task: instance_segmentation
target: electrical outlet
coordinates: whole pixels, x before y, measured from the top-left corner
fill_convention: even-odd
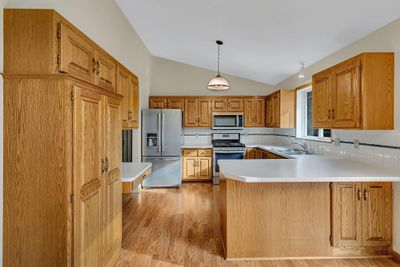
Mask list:
[[[354,147],[355,149],[359,149],[359,140],[358,139],[354,139]]]
[[[335,138],[334,139],[334,145],[336,146],[340,146],[340,139],[341,138],[337,137]]]

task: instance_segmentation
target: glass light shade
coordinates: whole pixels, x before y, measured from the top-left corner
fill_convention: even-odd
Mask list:
[[[231,89],[230,88],[228,81],[224,78],[219,75],[217,75],[217,76],[210,80],[209,84],[208,85],[208,89],[211,90],[219,91]]]

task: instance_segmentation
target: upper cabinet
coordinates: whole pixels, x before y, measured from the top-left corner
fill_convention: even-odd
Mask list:
[[[138,128],[139,106],[139,91],[138,78],[122,66],[118,66],[117,77],[117,90],[119,94],[123,95],[121,110],[122,126],[125,129],[134,128]]]
[[[185,99],[184,114],[184,127],[205,128],[211,128],[211,99],[205,99],[189,98]]]
[[[266,99],[266,126],[276,128],[295,128],[295,90],[285,90],[283,89],[267,96]]]
[[[264,97],[251,97],[249,98],[245,98],[244,101],[244,111],[245,123],[245,127],[265,127],[265,101]]]
[[[313,128],[351,129],[380,130],[388,130],[393,129],[394,111],[394,53],[363,53],[319,73],[313,75]]]
[[[149,108],[156,109],[163,109],[167,107],[167,98],[165,97],[150,97],[149,100]]]
[[[221,97],[217,98],[213,98],[212,101],[212,111],[215,112],[243,112],[243,104],[244,106],[243,98],[236,98]]]
[[[14,26],[5,28],[4,37],[6,43],[4,53],[5,57],[4,60],[5,66],[4,73],[9,74],[55,74],[59,73],[63,74],[67,74],[75,78],[85,81],[112,92],[117,92],[117,68],[118,62],[110,55],[73,25],[53,10],[18,9],[5,9],[7,23]],[[33,27],[27,27],[27,25],[36,25]]]
[[[60,23],[58,27],[58,31],[57,35],[59,40],[59,49],[57,57],[57,61],[59,64],[59,71],[64,73],[68,73],[72,76],[76,77],[89,82],[93,82],[94,80],[96,70],[95,53],[95,49],[93,45],[65,25]]]
[[[182,97],[176,96],[178,97],[158,96],[150,96],[149,99],[149,108],[156,109],[179,109],[184,110],[184,105],[185,99]]]
[[[97,51],[96,50],[95,63],[95,84],[108,90],[112,91],[116,91],[116,79],[117,65],[115,61],[109,56],[104,53]]]

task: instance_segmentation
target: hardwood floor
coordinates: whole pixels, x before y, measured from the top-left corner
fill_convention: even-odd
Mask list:
[[[185,183],[181,190],[173,189],[156,189],[144,190],[137,194],[131,194],[123,198],[123,235],[122,252],[115,266],[227,266],[304,267],[317,267],[334,266],[340,267],[349,266],[353,267],[380,266],[400,266],[393,260],[388,258],[372,259],[320,260],[282,260],[260,261],[244,261],[228,262],[224,260],[219,229],[218,208],[217,204],[218,198],[218,187],[207,183]]]

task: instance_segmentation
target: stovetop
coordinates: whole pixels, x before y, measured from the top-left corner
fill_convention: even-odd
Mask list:
[[[212,141],[213,147],[245,147],[245,144],[235,141],[220,141],[214,140]]]

